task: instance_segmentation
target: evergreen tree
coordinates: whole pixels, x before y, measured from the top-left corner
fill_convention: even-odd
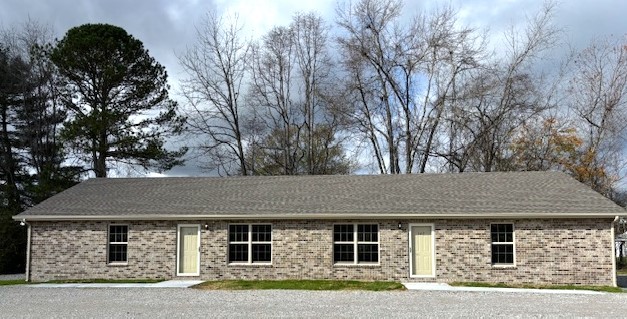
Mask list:
[[[177,115],[177,104],[168,97],[167,75],[165,69],[149,55],[143,44],[121,28],[105,24],[86,24],[69,30],[52,51],[51,58],[59,70],[61,77],[61,101],[69,112],[70,120],[66,122],[62,131],[62,135],[91,167],[97,177],[106,177],[109,166],[106,162],[111,161],[161,170],[166,170],[182,163],[181,158],[186,150],[168,151],[165,147],[165,134],[179,131],[183,119]]]
[[[28,65],[18,57],[12,56],[6,47],[0,44],[0,273],[7,273],[16,272],[23,269],[25,257],[25,230],[11,220],[12,216],[22,211],[23,205],[19,187],[21,180],[24,175],[23,168],[24,163],[18,155],[19,141],[12,123],[18,107],[25,102],[23,93],[27,85]]]

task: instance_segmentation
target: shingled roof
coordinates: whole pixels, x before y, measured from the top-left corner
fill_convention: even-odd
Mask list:
[[[170,219],[310,218],[486,218],[491,217],[528,218],[551,217],[611,217],[625,214],[625,210],[591,189],[563,173],[553,172],[497,172],[489,173],[386,175],[285,176],[259,177],[198,177],[89,179],[13,217],[17,219],[38,220],[57,220]]]

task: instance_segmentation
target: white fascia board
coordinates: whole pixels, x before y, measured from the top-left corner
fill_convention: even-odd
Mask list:
[[[375,219],[380,220],[399,219],[403,220],[412,219],[505,219],[531,219],[556,218],[560,219],[569,218],[614,218],[617,216],[627,216],[627,214],[605,213],[563,213],[559,214],[545,213],[512,213],[488,214],[484,213],[470,214],[452,214],[448,213],[438,214],[396,214],[392,213],[386,214],[352,214],[340,213],[336,214],[330,213],[325,214],[315,213],[307,213],[303,214],[207,214],[181,215],[167,214],[133,215],[29,215],[23,216],[19,215],[13,216],[13,220],[38,221],[78,221],[101,220],[216,220],[274,220],[278,219],[291,220],[316,219],[336,220],[339,219],[358,219],[362,220]]]

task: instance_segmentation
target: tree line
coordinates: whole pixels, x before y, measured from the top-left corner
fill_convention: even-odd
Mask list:
[[[209,168],[225,174],[250,175],[283,174],[342,174],[360,171],[383,174],[439,172],[477,172],[531,170],[562,170],[609,197],[613,197],[625,163],[624,155],[627,75],[627,42],[624,38],[600,37],[583,49],[557,50],[565,45],[565,32],[552,21],[557,5],[548,1],[521,26],[508,29],[504,34],[495,34],[483,29],[463,25],[455,8],[448,6],[414,14],[404,14],[402,2],[397,0],[363,0],[338,6],[333,24],[313,13],[296,13],[288,26],[275,26],[258,40],[249,39],[238,17],[208,14],[196,30],[196,41],[178,58],[186,74],[181,85],[184,102],[181,110],[188,119],[186,132],[201,139],[193,148]]]
[[[183,127],[183,118],[178,115],[176,102],[169,98],[166,72],[164,68],[149,55],[143,44],[121,28],[103,24],[88,24],[70,29],[62,39],[53,42],[50,30],[34,22],[28,22],[20,29],[3,30],[0,39],[0,145],[2,152],[0,164],[0,273],[23,271],[25,258],[25,228],[10,220],[12,216],[77,183],[86,176],[107,177],[108,172],[118,163],[162,170],[166,170],[181,163],[185,148],[173,150],[164,146],[168,135],[177,133]]]
[[[51,29],[32,21],[0,32],[0,244],[0,273],[23,270],[25,232],[10,217],[90,176],[107,177],[117,167],[132,167],[162,171],[184,163],[185,158],[196,158],[203,168],[224,175],[296,175],[369,173],[388,174],[538,170],[561,170],[616,201],[622,200],[616,186],[623,175],[627,81],[627,41],[623,38],[601,37],[586,47],[556,58],[554,53],[564,46],[564,33],[552,20],[557,7],[548,1],[520,27],[511,27],[503,35],[463,24],[456,9],[447,5],[428,12],[406,13],[400,0],[361,0],[354,3],[338,4],[333,22],[313,13],[296,13],[289,25],[276,27],[254,40],[237,17],[208,13],[196,27],[195,41],[177,55],[184,74],[180,81],[178,102],[170,97],[167,72],[134,37],[120,27],[104,24],[88,24],[75,27],[56,40]]]

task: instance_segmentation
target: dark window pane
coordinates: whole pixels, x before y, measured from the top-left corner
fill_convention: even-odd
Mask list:
[[[353,262],[354,260],[354,245],[352,244],[335,244],[334,247],[334,263],[343,262]]]
[[[238,225],[229,225],[229,240],[230,242],[235,241],[236,231],[236,226]]]
[[[237,241],[248,241],[249,231],[249,226],[247,225],[238,225],[236,226],[237,232],[236,231],[237,237]]]
[[[377,242],[378,240],[378,225],[374,224],[376,225],[358,225],[358,241],[361,242]]]
[[[252,247],[252,262],[271,262],[271,244],[253,244]]]
[[[349,242],[354,240],[354,229],[353,225],[348,224],[346,225],[334,225],[334,241],[339,242]]]
[[[368,226],[370,225],[361,225],[361,224],[356,227],[358,227],[357,231],[358,241],[364,241],[364,237],[369,236],[369,229]],[[368,233],[366,233],[367,231]]]
[[[246,244],[230,244],[229,247],[229,262],[248,262],[248,245]]]
[[[272,240],[271,231],[271,225],[252,225],[252,241],[255,242],[269,242]]]
[[[371,228],[371,238],[373,242],[378,242],[378,225],[372,225]]]
[[[513,248],[513,244],[492,244],[492,264],[514,264]]]
[[[109,229],[109,242],[127,242],[128,238],[128,226],[122,225],[111,225]]]
[[[127,245],[125,244],[110,244],[109,247],[109,262],[127,262]]]
[[[491,238],[492,242],[513,242],[513,225],[511,224],[492,224],[491,227]]]
[[[229,241],[232,242],[247,242],[248,240],[248,225],[230,225],[229,228]]]
[[[492,244],[492,254],[491,259],[492,264],[500,263],[499,262],[499,249],[500,245],[498,245]]]
[[[374,262],[374,263],[378,262],[378,245],[374,244],[359,244],[358,247],[358,262]]]

